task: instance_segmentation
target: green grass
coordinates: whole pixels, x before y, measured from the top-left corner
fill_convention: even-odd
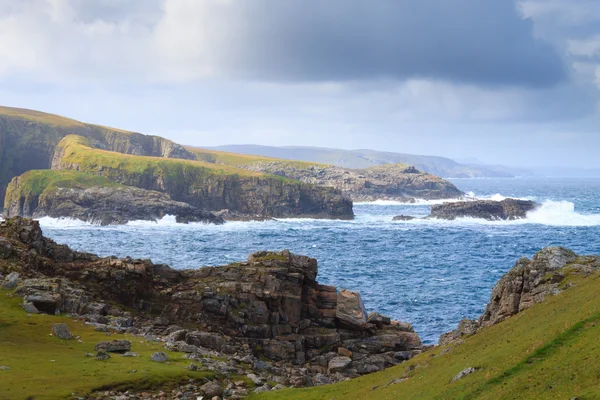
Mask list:
[[[24,119],[34,122],[36,122],[64,128],[83,127],[86,125],[78,121],[58,115],[41,112],[33,110],[9,107],[4,106],[0,106],[0,115],[2,115]]]
[[[40,195],[45,191],[49,189],[60,188],[86,188],[98,186],[106,187],[119,186],[118,184],[104,177],[85,173],[77,171],[63,170],[32,170],[25,173],[19,177],[19,192],[26,193],[33,195]]]
[[[582,399],[600,399],[600,303],[597,298],[600,287],[599,274],[587,278],[571,279],[575,286],[501,323],[485,329],[456,347],[437,348],[422,354],[405,363],[381,372],[338,384],[313,388],[288,390],[251,396],[251,400],[264,399],[308,400],[325,399],[488,399],[570,399],[574,397]],[[459,372],[470,367],[477,367],[482,369],[454,383],[449,383]],[[392,383],[397,379],[406,379],[402,382]]]
[[[327,164],[280,159],[262,156],[241,154],[235,153],[211,150],[188,146],[186,146],[186,149],[196,155],[197,159],[203,161],[210,163],[234,166],[245,166],[259,162],[267,163],[276,162],[285,164],[286,166],[298,168],[308,168],[313,166],[324,167],[331,166]]]
[[[227,165],[218,165],[202,161],[140,156],[125,154],[93,148],[87,139],[76,135],[69,135],[62,139],[58,146],[63,152],[62,164],[77,164],[82,171],[97,171],[99,166],[135,174],[143,174],[150,173],[173,178],[187,174],[237,175],[257,177],[265,174],[235,168]]]
[[[63,316],[34,315],[28,316],[20,306],[22,299],[17,297],[10,297],[11,293],[0,290],[0,366],[9,366],[10,370],[0,372],[0,399],[54,399],[71,398],[72,393],[83,396],[97,389],[108,390],[114,388],[124,390],[166,389],[191,379],[215,378],[213,373],[190,371],[186,369],[190,361],[183,358],[183,353],[175,353],[164,350],[160,343],[150,343],[139,337],[121,334],[112,334],[108,337],[103,333],[94,331],[90,326]],[[91,357],[85,357],[86,352],[95,354],[93,349],[95,344],[102,340],[126,339],[132,341],[132,351],[140,353],[140,357],[123,357],[114,353],[108,361],[98,361]],[[63,341],[50,335],[52,324],[61,322],[66,323],[74,336],[80,336],[81,343],[76,340]],[[165,351],[169,356],[170,364],[151,362],[150,355],[158,351]]]

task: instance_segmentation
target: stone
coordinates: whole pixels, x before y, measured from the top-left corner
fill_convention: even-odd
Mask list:
[[[0,366],[0,371],[8,371],[11,369],[7,366]]]
[[[360,329],[364,328],[367,322],[367,316],[365,308],[359,293],[350,291],[343,288],[338,294],[337,299],[336,318],[343,324],[351,327]]]
[[[17,287],[20,280],[20,274],[16,272],[11,272],[4,280],[1,287],[5,290],[11,290],[16,288]]]
[[[369,313],[368,316],[367,323],[371,323],[376,325],[378,328],[382,328],[385,325],[389,325],[391,324],[391,320],[389,317],[382,315],[379,313],[372,311],[374,312]]]
[[[221,396],[223,393],[223,389],[220,384],[212,381],[201,386],[201,389],[204,395],[208,397]]]
[[[200,369],[199,366],[193,363],[192,363],[188,366],[188,370],[193,371],[198,371]]]
[[[57,324],[53,324],[52,330],[55,337],[56,337],[63,340],[69,340],[73,338],[73,336],[70,331],[68,327],[65,323],[61,323]]]
[[[252,373],[248,373],[247,376],[253,383],[253,384],[257,386],[261,386],[264,385],[264,380],[257,375]]]
[[[127,352],[122,354],[122,357],[140,357],[140,354],[136,352]]]
[[[5,259],[9,258],[12,254],[13,250],[13,247],[9,240],[5,238],[0,237],[0,259]]]
[[[28,313],[33,314],[39,314],[39,310],[33,305],[33,303],[24,301],[22,305],[24,310]]]
[[[317,373],[312,379],[315,386],[318,386],[330,384],[332,383],[332,380],[327,376],[321,373]]]
[[[95,359],[100,361],[104,361],[110,359],[110,354],[105,350],[99,350],[96,355]]]
[[[328,373],[332,374],[337,372],[341,372],[347,368],[352,362],[352,359],[348,357],[341,356],[337,356],[332,359],[328,364]]]
[[[525,200],[521,200],[509,198],[501,201],[485,200],[450,202],[431,206],[431,212],[428,218],[433,218],[450,220],[467,217],[489,220],[513,220],[526,218],[528,212],[535,210],[541,206],[533,201]]]
[[[467,368],[458,373],[451,381],[451,383],[453,383],[471,374],[480,370],[480,368],[470,367],[468,368]]]
[[[95,345],[94,350],[97,351],[103,350],[107,352],[125,353],[131,351],[131,342],[127,340],[115,340],[111,341],[107,341],[101,342]]]
[[[151,356],[151,360],[155,362],[158,362],[163,363],[168,361],[168,356],[166,353],[162,352],[156,352]]]
[[[338,349],[337,351],[340,356],[350,357],[351,358],[353,354],[352,351],[349,350],[343,347],[338,347]]]

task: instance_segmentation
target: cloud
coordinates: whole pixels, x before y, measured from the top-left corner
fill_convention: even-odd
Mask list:
[[[315,82],[390,79],[432,79],[491,86],[549,87],[564,80],[566,75],[561,58],[549,44],[534,37],[532,22],[520,16],[514,1],[448,0],[381,0],[376,3],[360,0],[200,0],[122,0],[24,0],[20,2],[0,0],[0,73],[16,75],[35,74],[36,79],[104,80],[160,82],[187,82],[208,77],[281,82]]]
[[[275,2],[267,0],[235,1],[231,0],[166,0],[165,15],[155,30],[158,47],[175,72],[186,78],[195,74],[214,74],[261,80],[300,81],[360,80],[385,77],[403,80],[413,78],[430,78],[488,85],[550,86],[566,78],[560,57],[549,44],[534,38],[532,23],[519,15],[515,3],[510,1],[452,0],[382,0],[375,3],[362,0],[282,0]]]

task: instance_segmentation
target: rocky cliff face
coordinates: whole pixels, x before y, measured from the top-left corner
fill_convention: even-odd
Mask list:
[[[537,203],[525,200],[507,199],[500,201],[484,200],[457,202],[450,202],[432,206],[429,218],[435,218],[451,220],[458,218],[469,217],[490,220],[512,220],[526,218],[528,212],[532,211],[539,207]]]
[[[535,254],[531,260],[524,258],[520,259],[511,270],[504,275],[495,285],[490,296],[490,300],[484,312],[477,321],[473,320],[462,320],[457,329],[440,336],[440,346],[459,340],[461,337],[475,334],[479,329],[499,323],[538,303],[542,302],[549,296],[555,295],[571,287],[571,277],[586,277],[600,269],[600,256],[580,256],[568,249],[561,247],[548,247]]]
[[[50,168],[55,149],[61,139],[70,134],[76,134],[94,140],[101,148],[131,154],[171,158],[194,159],[194,155],[179,145],[166,139],[154,136],[150,136],[87,124],[54,115],[28,110],[5,107],[0,107],[0,199],[4,199],[6,187],[11,179],[29,170],[46,169]]]
[[[157,221],[167,215],[175,216],[177,221],[181,223],[197,222],[214,223],[219,224],[224,223],[223,219],[212,213],[192,207],[188,204],[171,200],[169,196],[163,193],[124,186],[95,187],[87,188],[59,187],[48,190],[39,195],[19,189],[22,177],[16,177],[11,182],[8,187],[4,210],[6,217],[20,216],[37,218],[47,216],[55,218],[67,217],[101,225],[116,224],[125,224],[130,221],[139,220]],[[23,193],[19,197],[12,194],[18,194]]]
[[[459,190],[451,183],[438,177],[417,170],[413,167],[399,164],[389,165],[383,165],[357,170],[325,165],[315,165],[310,167],[300,166],[296,163],[283,161],[274,162],[258,162],[241,167],[249,170],[264,172],[318,185],[332,187],[340,190],[355,201],[392,200],[411,202],[416,198],[421,199],[441,199],[461,197],[464,193]]]
[[[353,219],[352,201],[344,196],[339,190],[258,174],[237,175],[233,168],[225,172],[199,162],[159,162],[154,159],[141,158],[137,159],[113,153],[94,154],[91,148],[78,143],[73,144],[74,137],[67,137],[59,144],[53,162],[53,169],[79,171],[103,177],[120,184],[167,193],[174,200],[187,203],[195,207],[212,211],[229,210],[238,213],[258,217],[296,217],[346,219]]]
[[[192,353],[201,348],[208,348],[228,355],[261,357],[303,367],[304,382],[316,375],[327,375],[329,381],[376,371],[398,363],[422,350],[421,341],[409,324],[393,321],[376,313],[366,314],[359,294],[319,284],[316,280],[318,269],[316,260],[286,252],[261,252],[250,255],[247,261],[226,266],[179,271],[144,260],[101,258],[85,253],[74,252],[43,237],[38,222],[14,217],[0,224],[0,274],[13,273],[7,280],[24,300],[24,306],[29,312],[68,313],[83,315],[92,323],[132,332],[166,334],[169,348]]]

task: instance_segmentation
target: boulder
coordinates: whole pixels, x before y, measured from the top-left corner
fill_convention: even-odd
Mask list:
[[[336,318],[344,325],[360,329],[364,328],[367,322],[367,314],[359,292],[353,292],[342,288],[338,294],[337,299]]]
[[[94,351],[98,351],[102,350],[107,352],[124,353],[131,351],[131,342],[127,340],[114,340],[112,341],[106,341],[100,342],[94,346]]]
[[[68,327],[65,323],[60,323],[58,324],[53,324],[52,330],[55,337],[56,337],[63,340],[69,340],[73,338],[73,337]]]
[[[453,383],[473,373],[478,371],[481,368],[470,367],[468,368],[467,368],[458,373],[451,381],[451,383]]]
[[[5,278],[3,283],[2,284],[2,289],[7,290],[11,290],[16,288],[20,280],[20,274],[16,272],[12,272]]]
[[[431,212],[428,218],[433,218],[450,220],[467,217],[489,220],[512,220],[526,218],[528,212],[537,209],[540,205],[532,201],[513,199],[509,198],[501,201],[483,200],[472,201],[450,202],[431,206]]]
[[[0,237],[0,259],[5,259],[9,258],[12,254],[13,250],[13,247],[9,240],[5,238]]]
[[[96,355],[95,359],[99,361],[104,361],[110,359],[110,355],[107,351],[103,350],[99,350]]]
[[[162,352],[157,352],[153,354],[152,353],[151,359],[152,361],[157,362],[163,363],[168,361],[168,356],[166,353]]]
[[[202,386],[201,385],[201,389],[204,395],[210,398],[214,397],[215,396],[221,396],[223,393],[223,388],[218,383],[210,381]]]

